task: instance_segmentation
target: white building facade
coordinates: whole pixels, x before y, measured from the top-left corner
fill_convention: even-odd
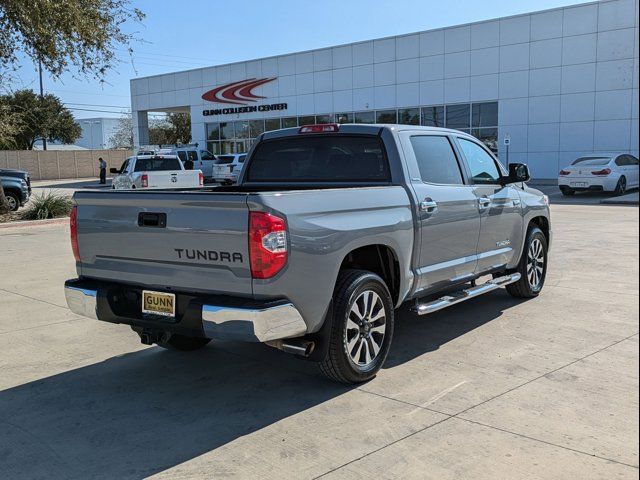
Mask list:
[[[246,151],[256,136],[266,130],[316,123],[401,123],[444,126],[475,134],[496,151],[501,161],[528,163],[535,179],[555,179],[560,168],[584,153],[618,151],[638,154],[638,0],[609,0],[304,52],[131,80],[131,89],[135,144],[148,144],[148,112],[190,111],[193,141],[216,153]]]

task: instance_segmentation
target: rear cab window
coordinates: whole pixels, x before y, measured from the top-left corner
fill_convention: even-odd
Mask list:
[[[390,169],[381,140],[378,136],[368,135],[343,135],[319,134],[284,137],[263,141],[257,145],[249,163],[246,181],[269,183],[291,182],[295,183],[304,182],[329,183],[339,182],[358,183],[389,183],[391,179]]]
[[[175,157],[171,158],[162,157],[158,158],[137,159],[135,166],[135,172],[152,171],[165,171],[182,170],[179,159]]]

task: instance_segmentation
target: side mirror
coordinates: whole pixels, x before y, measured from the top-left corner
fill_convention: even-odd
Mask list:
[[[519,163],[513,163],[509,165],[509,175],[504,179],[506,184],[511,183],[519,183],[526,182],[530,180],[530,173],[527,165]]]
[[[113,174],[119,174],[120,172],[118,168],[112,168],[114,167],[110,168],[110,173]]]

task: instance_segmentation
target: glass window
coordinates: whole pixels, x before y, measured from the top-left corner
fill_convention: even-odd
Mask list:
[[[572,165],[577,165],[579,164],[585,166],[596,166],[607,165],[612,159],[608,157],[580,157],[573,162]]]
[[[470,104],[461,104],[459,105],[446,105],[446,127],[453,129],[468,129],[470,126]]]
[[[447,137],[441,136],[425,136],[411,136],[411,142],[420,172],[422,180],[426,182],[439,184],[458,185],[463,184],[463,178],[457,161],[451,145]]]
[[[201,157],[201,160],[215,160],[215,158],[213,154],[209,151],[205,150],[201,150],[200,153]]]
[[[315,116],[302,116],[298,117],[298,125],[300,126],[307,125],[311,125],[315,124]]]
[[[207,142],[207,150],[213,154],[214,155],[219,154],[220,152],[220,143],[218,142]]]
[[[316,118],[316,123],[319,124],[323,124],[332,123],[334,122],[334,118],[333,114],[326,114],[322,115],[317,115]]]
[[[233,151],[234,142],[228,141],[224,141],[219,145],[221,146],[220,151],[221,154],[235,153]]]
[[[252,137],[256,137],[265,132],[264,120],[251,120],[249,123],[249,136]]]
[[[298,127],[297,120],[298,122],[297,117],[288,117],[282,119],[282,128]]]
[[[498,128],[483,128],[481,129],[473,129],[471,134],[480,140],[495,154],[498,152]]]
[[[220,123],[220,139],[224,140],[225,139],[229,139],[234,138],[234,130],[233,123],[229,122],[229,123],[224,122],[226,123]]]
[[[487,102],[485,103],[477,103],[472,105],[472,127],[494,127],[498,125],[498,102]]]
[[[162,158],[163,157],[157,158],[152,158],[142,159],[138,158],[135,164],[135,172],[154,171],[160,171],[181,170],[180,160],[176,157]]]
[[[194,161],[198,161],[198,155],[197,151],[187,151],[187,156],[189,160]]]
[[[353,115],[350,113],[338,113],[340,114],[336,114],[336,123],[340,124],[349,123],[353,123]]]
[[[265,131],[271,131],[280,129],[280,118],[271,118],[265,120]]]
[[[235,124],[235,137],[238,138],[248,138],[249,136],[249,122],[245,121],[236,121]]]
[[[627,155],[630,167],[631,166],[638,166],[639,164],[639,159],[632,155]]]
[[[212,124],[208,124],[206,125],[207,131],[207,139],[210,140],[219,140],[220,138],[220,126],[217,122]]]
[[[469,140],[462,138],[458,138],[462,150],[468,165],[471,171],[472,178],[476,184],[497,184],[501,176],[500,172],[492,156],[478,144]]]
[[[185,161],[187,160],[187,155],[185,151],[178,151],[177,154],[180,160],[184,162]]]
[[[376,111],[376,123],[383,124],[397,124],[397,115],[395,110],[384,110],[382,111]]]
[[[309,137],[287,137],[270,140],[260,143],[254,151],[248,173],[248,180],[258,182],[388,182],[391,178],[389,167],[379,137],[374,135],[361,136],[333,135],[328,134]]]
[[[362,112],[356,112],[354,115],[354,123],[368,123],[372,124],[375,123],[375,113],[372,111],[364,111]]]
[[[420,108],[411,108],[409,109],[400,109],[398,112],[398,123],[402,124],[413,125],[420,125]]]
[[[445,119],[444,106],[431,106],[429,107],[424,107],[421,109],[422,115],[422,125],[424,126],[445,127]]]

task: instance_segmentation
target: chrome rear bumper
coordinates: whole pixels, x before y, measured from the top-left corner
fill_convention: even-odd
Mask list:
[[[192,313],[199,315],[203,333],[205,337],[244,341],[263,342],[302,336],[307,333],[307,327],[301,315],[292,303],[284,301],[280,303],[258,306],[244,307],[194,303],[190,308]],[[98,309],[99,295],[98,289],[84,288],[76,282],[65,285],[65,295],[68,307],[73,312],[79,315],[94,319],[160,329],[172,330],[176,326],[180,326],[180,321],[173,325],[164,323],[149,327],[150,323],[148,319],[125,318],[115,317],[110,311],[100,319],[99,311],[109,310],[103,302]]]

